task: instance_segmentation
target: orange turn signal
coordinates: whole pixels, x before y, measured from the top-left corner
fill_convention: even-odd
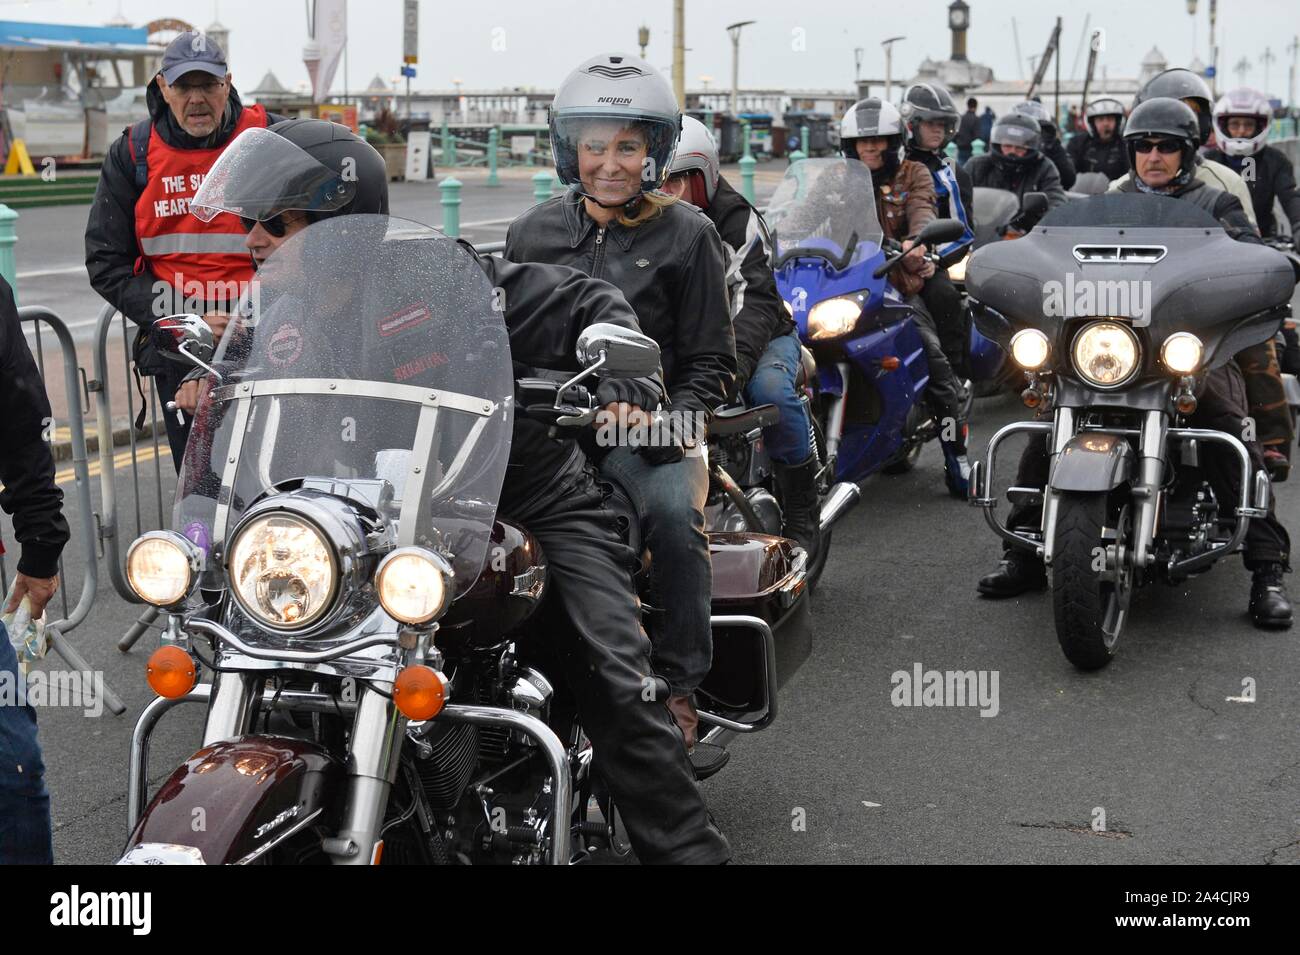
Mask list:
[[[1174,403],[1178,413],[1185,416],[1194,413],[1198,405],[1197,399],[1194,394],[1184,393],[1177,396]]]
[[[175,645],[160,646],[147,661],[146,674],[148,684],[159,696],[170,699],[177,699],[188,693],[195,685],[197,678],[197,672],[194,662],[189,653]]]
[[[440,712],[446,701],[448,683],[443,673],[423,665],[404,667],[397,675],[393,688],[393,700],[400,711],[410,720],[419,721],[431,719]]]
[[[1022,391],[1021,395],[1022,401],[1027,408],[1036,408],[1040,406],[1042,402],[1042,394],[1036,389],[1031,387]]]
[[[888,356],[880,359],[880,367],[884,370],[890,371],[897,370],[900,366],[900,359],[896,356]]]

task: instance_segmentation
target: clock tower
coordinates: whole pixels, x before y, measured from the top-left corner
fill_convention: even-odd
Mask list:
[[[948,18],[950,30],[952,34],[952,44],[951,61],[966,61],[966,32],[969,26],[969,5],[962,0],[955,0],[948,6],[949,14]]]

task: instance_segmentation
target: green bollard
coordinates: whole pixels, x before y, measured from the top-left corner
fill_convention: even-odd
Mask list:
[[[743,154],[738,164],[741,172],[742,186],[742,194],[746,200],[752,204],[756,203],[754,183],[754,170],[757,162],[752,155],[749,137],[750,126],[747,122],[742,124]]]
[[[460,208],[461,203],[460,192],[463,184],[453,177],[449,176],[439,184],[441,195],[441,204],[443,211],[443,225],[442,232],[452,238],[458,238],[460,234]]]
[[[957,147],[954,142],[950,141],[945,148],[945,155],[955,161],[957,154]]]
[[[0,204],[0,275],[10,286],[17,302],[17,285],[14,246],[17,240],[16,229],[16,224],[19,214],[4,204]]]
[[[441,130],[441,137],[443,157],[443,165],[451,167],[455,165],[455,153],[454,146],[451,142],[450,128],[448,119],[444,117]]]
[[[498,128],[494,127],[489,130],[488,143],[488,177],[485,185],[489,187],[497,187],[501,185],[498,176],[498,158],[499,138],[500,134]]]
[[[800,148],[803,154],[801,158],[806,158],[809,154],[809,128],[805,125],[801,127],[800,138],[801,143]]]
[[[535,202],[539,203],[547,200],[551,196],[553,176],[551,172],[545,171],[540,171],[532,176]]]

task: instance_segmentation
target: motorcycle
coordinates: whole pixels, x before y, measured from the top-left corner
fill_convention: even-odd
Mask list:
[[[1250,518],[1267,517],[1271,485],[1263,469],[1253,473],[1248,450],[1236,434],[1186,426],[1204,376],[1244,348],[1268,339],[1288,315],[1296,276],[1290,261],[1269,248],[1233,241],[1213,217],[1191,203],[1138,194],[1112,194],[1056,208],[1016,244],[992,243],[974,253],[967,276],[976,323],[1011,354],[1028,378],[1024,403],[1039,411],[1039,420],[1009,424],[991,437],[985,459],[972,466],[971,498],[998,537],[1040,556],[1048,570],[1057,638],[1066,657],[1078,668],[1092,671],[1110,663],[1124,629],[1134,589],[1156,580],[1176,585],[1235,552],[1244,540]],[[1042,523],[1036,532],[1010,528],[998,521],[994,474],[999,448],[1012,435],[1044,436],[1052,465],[1046,487],[1010,487],[1011,502],[1042,502]],[[1239,500],[1219,501],[1198,462],[1209,444],[1220,445],[1239,462],[1242,489]]]
[[[197,316],[172,316],[155,324],[163,348],[216,376],[195,415],[170,530],[144,534],[127,553],[128,578],[141,598],[165,611],[166,629],[147,669],[156,698],[139,717],[130,752],[126,864],[234,864],[569,863],[630,852],[616,805],[592,772],[593,751],[543,638],[565,622],[548,582],[546,555],[528,529],[498,513],[515,414],[526,414],[559,429],[590,428],[597,411],[592,376],[641,377],[659,370],[659,348],[646,336],[608,324],[589,325],[576,340],[581,371],[559,384],[539,377],[516,381],[506,329],[485,273],[459,244],[424,226],[374,215],[324,219],[290,238],[259,271],[253,316],[231,323],[214,357],[211,332]],[[740,531],[712,534],[715,659],[699,694],[704,749],[721,769],[730,739],[769,727],[778,715],[778,690],[811,652],[805,553],[788,539]],[[149,741],[162,714],[186,700],[207,703],[202,744],[146,801]]]
[[[777,285],[804,343],[817,361],[813,397],[817,432],[826,444],[821,451],[830,481],[858,483],[876,472],[903,473],[913,468],[925,443],[940,436],[940,425],[925,406],[924,393],[930,372],[911,306],[887,281],[888,273],[902,261],[902,246],[885,240],[876,213],[870,170],[856,159],[805,159],[790,167],[770,202],[767,217],[773,236]],[[944,219],[931,221],[915,239],[931,248],[960,238],[965,229],[961,221]]]

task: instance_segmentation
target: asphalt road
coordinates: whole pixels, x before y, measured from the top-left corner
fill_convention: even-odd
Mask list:
[[[1300,863],[1299,632],[1257,632],[1245,614],[1249,577],[1235,558],[1179,588],[1158,587],[1137,594],[1117,661],[1101,673],[1079,674],[1064,660],[1054,637],[1049,599],[1041,593],[998,603],[976,598],[973,581],[995,563],[1000,547],[978,512],[946,496],[938,450],[931,446],[911,474],[869,480],[861,504],[836,527],[832,556],[814,601],[816,629],[812,656],[782,693],[780,719],[767,732],[733,742],[731,764],[704,786],[711,806],[741,862]],[[87,715],[79,708],[44,707],[39,718],[53,808],[57,862],[103,864],[116,858],[124,841],[127,751],[134,719],[151,698],[142,670],[155,634],[124,655],[114,645],[137,615],[101,575],[89,617],[69,638],[128,704],[126,716]],[[981,716],[979,707],[896,707],[892,673],[922,670],[975,670],[997,675],[997,715]],[[165,459],[143,456],[138,526],[135,496],[117,484],[122,547],[166,509],[175,482]],[[162,721],[150,750],[152,787],[199,743],[201,707],[176,709]],[[27,253],[48,240],[50,262],[77,261],[77,210],[31,210],[65,223],[65,239],[20,226],[20,270],[37,268]],[[470,222],[506,217],[531,201],[528,187],[467,191],[461,219]],[[83,518],[69,474],[63,475],[75,537],[66,554],[67,587],[74,601],[85,575]],[[978,403],[974,447],[1002,424],[1027,414],[1012,398]],[[19,280],[24,304],[41,295],[85,296],[84,277],[66,274],[46,292],[33,281]],[[1277,487],[1279,517],[1300,529],[1300,496],[1292,483]],[[413,185],[394,211],[415,218],[429,187]],[[98,476],[91,478],[92,510],[103,514]],[[1235,702],[1248,678],[1254,681],[1256,702]],[[503,225],[481,227],[480,242],[503,235]],[[1016,454],[1009,447],[1001,475],[1005,485]],[[63,665],[52,655],[43,668]]]

